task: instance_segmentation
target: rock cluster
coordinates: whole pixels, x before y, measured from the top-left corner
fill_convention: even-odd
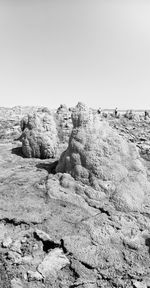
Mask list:
[[[15,141],[5,142],[0,140],[0,288],[67,288],[71,287],[86,288],[146,288],[150,287],[150,195],[149,191],[150,171],[150,165],[148,159],[148,146],[150,142],[149,129],[149,120],[141,120],[129,119],[124,117],[116,118],[110,115],[104,120],[103,114],[88,108],[81,102],[76,107],[69,110],[63,106],[54,113],[44,107],[32,111],[21,122],[22,134],[31,132],[35,133],[35,141],[30,149],[38,151],[37,144],[38,134],[43,139],[47,133],[54,136],[56,133],[50,134],[55,120],[56,128],[53,132],[61,132],[60,126],[61,120],[64,137],[58,133],[58,153],[55,159],[46,159],[24,158],[20,152],[20,143]],[[65,129],[63,125],[73,121],[73,128],[66,151],[62,155],[56,168],[60,148],[65,147],[68,135],[65,139]],[[72,120],[64,116],[66,112],[72,114]],[[53,121],[43,121],[45,116]],[[18,111],[19,119],[22,111],[19,107]],[[141,159],[138,150],[143,151]],[[41,153],[36,154],[41,158]]]
[[[39,114],[35,113],[30,115],[28,115],[23,118],[21,122],[22,136],[21,134],[22,147],[22,151],[24,156],[30,158],[32,158],[31,157],[44,159],[49,158],[54,158],[56,154],[57,145],[58,143],[58,139],[56,125],[53,115],[52,115],[48,113],[41,113]]]
[[[99,117],[83,105],[78,105],[72,114],[73,128],[72,134],[71,134],[68,147],[66,151],[62,153],[56,170],[57,172],[68,173],[76,179],[87,185],[91,185],[95,189],[104,191],[115,204],[118,209],[125,209],[138,210],[142,209],[142,205],[146,194],[148,193],[149,183],[147,180],[145,168],[140,160],[140,156],[135,145],[131,143],[129,143],[119,135],[115,130],[110,127],[108,123],[104,121],[100,121]]]

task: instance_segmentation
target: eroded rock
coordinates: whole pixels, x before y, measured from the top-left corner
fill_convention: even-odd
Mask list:
[[[31,157],[44,159],[49,158],[54,158],[56,154],[57,145],[58,143],[58,139],[56,125],[53,115],[46,113],[35,113],[31,115],[28,115],[24,118],[22,119],[21,124],[22,133],[21,137],[22,145],[22,151],[24,156],[30,158],[32,158]]]
[[[128,142],[122,137],[104,121],[100,121],[99,117],[83,105],[75,108],[75,110],[72,114],[73,127],[74,127],[70,138],[68,147],[66,151],[62,153],[58,164],[56,168],[56,172],[68,173],[77,180],[87,185],[91,186],[95,189],[104,191],[110,198],[118,209],[141,210],[145,195],[149,192],[149,183],[147,180],[146,171],[140,159],[140,156],[136,147],[134,144]]]

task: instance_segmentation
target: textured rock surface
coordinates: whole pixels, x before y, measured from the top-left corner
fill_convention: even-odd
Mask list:
[[[0,145],[0,287],[5,288],[15,287],[32,288],[71,288],[75,287],[84,288],[136,288],[150,288],[150,218],[149,193],[144,194],[143,208],[127,211],[121,207],[118,211],[113,191],[113,185],[121,185],[118,179],[122,173],[117,172],[117,180],[114,174],[116,167],[112,167],[112,173],[103,174],[111,180],[100,181],[95,172],[96,170],[91,170],[99,186],[90,181],[86,181],[80,176],[80,182],[69,174],[60,172],[55,174],[56,159],[24,158],[20,152],[21,148],[20,142],[13,142],[12,137],[10,143],[6,143],[1,138]],[[148,158],[141,159],[135,148],[129,149],[130,138],[135,140],[136,144],[149,137],[148,130],[149,123],[144,120],[138,121],[125,119],[125,126],[123,126],[123,119],[108,115],[107,120],[114,129],[118,131],[116,135],[121,134],[130,153],[128,159],[120,141],[120,147],[116,146],[111,150],[109,145],[114,141],[106,143],[108,148],[104,154],[112,157],[111,161],[118,161],[121,167],[127,168],[130,175],[134,172],[134,176],[139,175],[139,181],[143,184],[141,176],[150,180],[150,166]],[[130,191],[138,198],[138,193],[142,194],[135,176],[134,182],[130,180]],[[105,125],[105,134],[111,136],[110,127]],[[86,107],[79,102],[78,108],[85,109],[86,116]],[[40,114],[50,112],[44,109],[36,112]],[[140,165],[137,172],[137,154]],[[122,181],[121,192],[126,185]],[[108,150],[113,151],[113,155],[107,154]],[[44,268],[39,273],[38,269],[44,265]],[[119,160],[124,154],[124,162]],[[121,153],[119,158],[115,157],[117,153]],[[103,115],[99,115],[99,120],[103,119]],[[86,125],[86,118],[81,123]],[[45,265],[47,258],[50,265]],[[74,122],[78,123],[78,116]],[[105,147],[103,141],[99,142]],[[46,273],[41,274],[42,271],[46,271]],[[78,124],[75,129],[79,129]],[[89,115],[90,119],[94,116]],[[125,180],[129,181],[127,176]],[[135,155],[135,163],[133,160]]]
[[[60,141],[65,143],[68,142],[69,138],[72,128],[71,112],[67,107],[66,105],[60,105],[60,106],[57,110],[55,115],[57,122],[58,133]]]
[[[140,159],[140,156],[135,145],[131,143],[129,143],[124,139],[104,121],[100,121],[98,116],[94,114],[84,106],[77,106],[72,115],[73,129],[67,150],[62,154],[56,169],[57,172],[68,173],[72,175],[77,180],[85,184],[90,185],[95,189],[105,192],[115,204],[118,209],[125,209],[138,210],[143,209],[142,205],[150,187],[147,180],[146,171]]]
[[[54,158],[56,154],[57,145],[58,143],[58,139],[56,125],[55,121],[53,116],[46,112],[46,113],[28,115],[23,118],[21,122],[22,136],[21,134],[22,147],[22,151],[24,156],[30,158],[32,158],[31,157],[44,159],[49,158]]]
[[[150,122],[150,118],[149,118],[146,120],[139,116],[139,117],[136,121],[135,119],[131,120],[128,120],[122,117],[118,122],[118,120],[114,121],[114,119],[109,122],[111,126],[117,130],[119,134],[129,141],[135,144],[138,148],[141,156],[145,159],[149,160],[150,158],[150,135],[149,130]]]
[[[58,136],[59,140],[59,155],[67,148],[69,139],[72,129],[72,124],[71,113],[70,109],[68,109],[66,105],[60,105],[60,106],[57,110],[55,114],[55,119],[57,127]]]
[[[52,250],[54,251],[49,252],[46,256],[42,262],[38,267],[38,271],[42,274],[43,277],[48,277],[46,276],[53,275],[55,277],[57,277],[57,272],[67,265],[71,264],[70,263],[68,259],[65,255],[62,249],[58,248],[56,248]]]

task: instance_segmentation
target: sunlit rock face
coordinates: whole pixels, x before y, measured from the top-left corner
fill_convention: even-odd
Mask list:
[[[87,185],[93,186],[95,190],[103,190],[118,209],[126,209],[137,210],[142,209],[142,205],[146,194],[148,193],[149,183],[147,180],[145,169],[141,162],[139,154],[136,147],[133,143],[129,143],[124,139],[104,121],[100,121],[99,117],[90,110],[84,105],[77,105],[72,114],[73,130],[69,140],[69,144],[67,149],[61,156],[56,169],[57,172],[68,173],[77,180]]]
[[[58,139],[56,125],[54,118],[52,114],[45,112],[47,113],[35,113],[30,115],[30,114],[24,117],[21,122],[22,136],[21,135],[22,147],[22,151],[25,157],[31,158],[31,157],[44,159],[48,158],[52,158],[55,157],[57,148]]]
[[[58,136],[61,143],[65,143],[68,144],[68,141],[71,133],[72,127],[71,113],[70,109],[68,109],[66,105],[62,105],[62,103],[58,108],[55,114],[55,117],[57,126]]]

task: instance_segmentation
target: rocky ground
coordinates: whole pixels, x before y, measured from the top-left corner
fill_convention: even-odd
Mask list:
[[[133,191],[141,193],[138,198],[145,197],[141,208],[133,209],[117,209],[115,204],[111,197],[109,187],[104,187],[108,182],[104,181],[101,189],[85,181],[85,174],[77,170],[73,173],[74,165],[66,169],[66,165],[60,172],[60,153],[56,153],[55,157],[49,159],[27,158],[22,154],[21,142],[17,139],[21,136],[20,120],[28,113],[34,112],[39,113],[39,108],[17,108],[9,110],[1,108],[0,151],[0,283],[0,287],[11,288],[67,288],[71,287],[88,288],[104,287],[137,288],[150,288],[150,194],[148,189],[144,197],[141,191],[144,187],[139,189],[132,174],[132,183]],[[111,115],[107,117],[99,115],[100,121],[106,120],[114,131],[118,133],[126,143],[132,143],[136,145],[142,169],[146,181],[150,183],[150,164],[149,160],[150,150],[150,118],[144,119],[143,116],[129,120],[125,117],[115,118]],[[71,113],[64,106],[59,109],[55,118],[60,142],[58,146],[58,150],[66,149],[72,128]],[[76,133],[76,141],[83,144],[80,129],[78,131],[78,121],[84,122],[75,115],[74,133]],[[75,149],[79,149],[81,159],[81,146],[73,146],[74,136],[71,137],[69,153],[74,154]],[[102,145],[106,144],[110,153],[110,141],[103,141]],[[139,173],[137,166],[133,173]],[[132,172],[132,165],[127,167]],[[110,184],[115,184],[110,177]],[[112,157],[110,161],[117,161]],[[95,176],[98,182],[99,176]],[[96,153],[102,152],[98,149]],[[108,166],[108,171],[112,168]],[[118,167],[115,172],[118,173]]]

